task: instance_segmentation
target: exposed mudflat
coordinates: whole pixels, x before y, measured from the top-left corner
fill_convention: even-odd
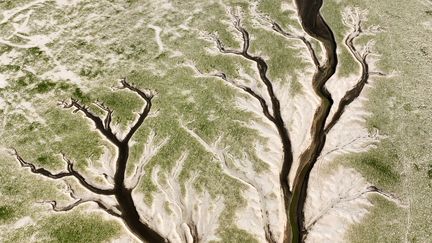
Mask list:
[[[430,237],[431,174],[430,87],[429,83],[431,46],[426,40],[431,31],[430,0],[418,0],[408,3],[324,0],[288,1],[189,1],[183,2],[138,0],[125,2],[18,0],[0,2],[0,170],[0,242],[70,241],[75,242],[268,242],[426,242]]]

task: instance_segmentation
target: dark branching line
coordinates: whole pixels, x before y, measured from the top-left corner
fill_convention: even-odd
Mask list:
[[[302,41],[307,48],[310,54],[312,60],[314,64],[317,68],[320,68],[321,66],[320,62],[317,56],[315,51],[312,46],[311,42],[303,36],[301,36],[295,35],[284,30],[282,28],[277,22],[272,22],[272,29],[283,36],[289,39],[297,39],[301,41]]]
[[[58,202],[54,200],[52,201],[48,201],[52,208],[54,212],[64,212],[69,211],[82,204],[87,203],[95,203],[101,209],[111,215],[117,217],[121,218],[121,213],[119,213],[115,211],[99,198],[86,198],[88,199],[81,198],[76,195],[74,190],[72,189],[71,185],[66,182],[67,188],[69,192],[69,196],[73,199],[77,200],[65,206],[58,206]],[[112,206],[120,212],[118,205],[117,205]]]
[[[125,89],[127,89],[137,94],[143,99],[145,100],[146,104],[143,110],[139,115],[138,119],[134,125],[132,126],[130,130],[122,141],[122,142],[127,144],[132,137],[138,129],[141,126],[148,115],[150,111],[152,106],[152,102],[151,102],[154,96],[155,95],[150,92],[148,94],[133,86],[126,82],[126,79],[122,79],[121,81],[122,87],[120,88]]]
[[[81,198],[77,197],[69,184],[70,197],[76,201],[64,206],[58,206],[57,201],[49,201],[53,211],[60,212],[69,211],[82,204],[87,203],[95,203],[100,209],[113,216],[121,218],[127,227],[138,237],[143,241],[156,242],[170,242],[168,240],[142,220],[136,208],[132,195],[132,190],[126,187],[125,182],[126,171],[129,155],[129,141],[146,119],[152,106],[151,102],[154,95],[152,92],[144,92],[127,82],[126,79],[122,79],[120,89],[126,89],[136,94],[145,101],[145,105],[142,111],[123,139],[119,138],[113,132],[111,126],[113,111],[102,103],[96,102],[95,105],[106,113],[103,118],[96,115],[86,106],[74,99],[69,102],[61,102],[62,107],[67,109],[74,108],[73,113],[81,112],[90,120],[94,123],[96,130],[100,132],[102,136],[115,145],[117,149],[116,168],[114,178],[112,178],[114,185],[112,189],[103,189],[89,183],[87,179],[74,169],[74,163],[63,154],[61,155],[66,164],[66,171],[55,173],[43,168],[38,168],[33,164],[23,159],[14,148],[13,153],[22,167],[29,168],[32,173],[54,180],[72,177],[78,180],[79,184],[88,191],[99,196],[88,198]],[[115,205],[107,204],[100,196],[111,196],[115,201]],[[103,174],[108,179],[109,175]]]
[[[60,104],[66,109],[70,108],[74,108],[76,110],[72,111],[75,113],[79,111],[83,112],[85,116],[93,122],[97,130],[102,133],[102,135],[115,145],[119,145],[121,143],[120,141],[112,131],[110,126],[109,125],[111,118],[112,112],[108,112],[106,119],[105,117],[105,122],[99,117],[91,112],[86,106],[81,104],[75,99],[71,99],[70,103],[63,101]]]
[[[272,82],[268,79],[267,74],[268,66],[262,57],[250,55],[248,51],[249,50],[250,42],[249,34],[241,25],[240,18],[235,15],[234,27],[242,34],[243,44],[243,49],[240,51],[231,49],[227,49],[219,39],[216,40],[217,47],[221,53],[238,55],[256,63],[259,72],[260,78],[266,87],[268,93],[270,97],[272,106],[273,113],[272,116],[275,120],[279,120],[283,122],[280,112],[280,103],[275,94]]]
[[[349,202],[357,199],[361,197],[366,194],[369,194],[376,193],[386,198],[388,198],[392,200],[398,200],[394,196],[380,189],[375,186],[368,186],[366,189],[355,195],[350,196],[340,197],[336,201],[332,201],[332,204],[327,208],[320,212],[321,213],[310,222],[309,223],[306,228],[307,232],[306,233],[310,231],[319,221],[321,219],[327,214],[329,210],[337,206],[337,204],[345,202]]]
[[[291,143],[288,131],[286,128],[281,114],[280,103],[274,91],[273,85],[267,76],[268,66],[265,60],[261,57],[252,55],[248,52],[250,44],[250,39],[248,31],[241,26],[241,21],[238,16],[234,16],[234,28],[242,34],[243,45],[242,50],[227,49],[220,40],[216,37],[216,46],[221,53],[228,54],[232,54],[240,56],[255,63],[257,67],[261,81],[265,86],[271,101],[272,109],[272,115],[268,105],[263,97],[259,95],[250,88],[245,86],[237,86],[252,96],[260,102],[264,114],[276,127],[281,138],[284,148],[284,161],[281,176],[284,186],[286,184],[289,192],[289,185],[288,176],[292,163],[292,158]]]
[[[138,119],[123,139],[118,138],[112,131],[111,124],[113,111],[102,103],[97,103],[95,105],[106,112],[106,116],[103,120],[99,117],[90,111],[88,107],[79,103],[77,99],[71,99],[70,104],[64,101],[60,103],[64,108],[75,108],[74,112],[82,111],[86,117],[93,121],[96,128],[99,131],[110,141],[115,145],[118,146],[122,144],[127,144],[138,129],[143,123],[150,111],[152,106],[152,100],[154,96],[150,91],[149,94],[144,92],[132,85],[127,82],[126,79],[122,79],[120,89],[127,89],[135,93],[143,99],[146,103],[146,104],[143,110],[139,115]]]
[[[369,72],[369,67],[366,59],[370,52],[367,45],[363,53],[359,52],[354,45],[354,41],[361,33],[361,21],[353,25],[354,31],[346,37],[345,44],[355,58],[362,65],[362,74],[358,82],[352,89],[348,90],[340,102],[335,114],[326,126],[334,102],[331,94],[326,87],[327,81],[334,76],[338,62],[336,50],[337,45],[332,31],[319,12],[322,2],[309,8],[307,3],[298,0],[297,3],[302,26],[304,31],[323,45],[326,59],[321,63],[311,41],[304,36],[290,33],[284,30],[277,22],[271,21],[272,29],[287,39],[296,39],[301,41],[309,52],[312,61],[315,67],[315,71],[312,80],[312,88],[321,101],[315,112],[310,131],[312,140],[310,146],[300,154],[300,163],[294,181],[292,193],[290,190],[288,178],[291,169],[292,161],[291,141],[280,112],[280,104],[275,94],[272,83],[267,76],[268,65],[262,57],[249,54],[250,40],[249,34],[241,25],[239,16],[234,16],[234,27],[242,36],[242,50],[226,48],[220,39],[215,37],[216,46],[221,53],[240,56],[255,63],[259,72],[260,80],[265,86],[271,101],[271,110],[265,99],[249,87],[229,81],[224,73],[215,76],[219,77],[241,89],[259,101],[265,116],[276,126],[284,147],[284,160],[280,174],[280,181],[283,192],[286,212],[289,223],[285,226],[284,241],[302,242],[307,231],[304,226],[304,204],[306,199],[309,175],[324,147],[327,133],[337,123],[347,106],[359,97],[370,75],[385,75],[379,72]],[[370,192],[376,190],[369,188]],[[307,2],[314,3],[314,1]]]
[[[79,198],[74,202],[70,204],[63,206],[58,206],[58,205],[57,201],[48,201],[52,208],[54,212],[65,212],[69,211],[82,204],[87,203],[95,203],[101,209],[107,213],[111,215],[116,217],[121,218],[121,214],[118,213],[113,210],[106,205],[102,200],[98,199],[85,199]]]
[[[326,61],[321,65],[315,61],[316,69],[313,75],[312,82],[312,86],[315,93],[321,100],[315,111],[310,130],[311,141],[309,146],[302,152],[299,158],[299,166],[296,172],[293,185],[292,201],[289,206],[289,214],[290,228],[285,228],[285,233],[284,240],[292,242],[303,242],[305,233],[307,232],[304,226],[304,206],[306,199],[309,176],[326,142],[326,133],[324,132],[326,121],[333,105],[333,100],[331,94],[326,87],[327,81],[334,75],[338,61],[336,51],[337,45],[332,31],[320,14],[321,1],[313,6],[309,6],[308,3],[312,5],[314,1],[295,0],[298,8],[298,13],[300,17],[302,26],[305,32],[322,43],[325,50]]]
[[[346,107],[359,97],[366,84],[368,83],[369,76],[375,74],[381,76],[385,76],[385,74],[378,72],[369,72],[369,65],[366,58],[370,55],[370,50],[368,46],[366,46],[365,51],[362,53],[356,48],[354,42],[363,32],[361,25],[361,20],[357,18],[357,22],[353,25],[352,30],[350,34],[346,36],[344,42],[356,60],[361,66],[361,75],[354,87],[347,91],[340,101],[337,109],[332,118],[325,128],[325,133],[329,133],[330,131],[341,117],[345,111]]]
[[[212,76],[220,78],[230,84],[231,84],[247,93],[257,100],[257,102],[258,100],[263,111],[264,116],[270,121],[273,123],[275,122],[275,118],[273,116],[270,112],[269,107],[266,100],[259,94],[251,88],[247,86],[236,83],[234,80],[230,80],[225,73],[219,73]]]
[[[104,128],[107,130],[111,130],[111,127],[110,127],[112,119],[113,110],[108,107],[103,104],[105,103],[94,102],[94,104],[102,110],[106,112],[106,116],[104,120]]]
[[[265,227],[265,236],[268,243],[274,243],[278,242],[275,238],[275,237],[270,227],[270,224],[267,224]],[[267,210],[266,212],[265,212],[267,220],[269,218],[269,214]],[[262,213],[263,215],[263,212]]]
[[[274,116],[270,114],[267,103],[266,103],[265,99],[256,93],[249,87],[243,86],[241,84],[240,88],[250,95],[255,98],[259,101],[263,111],[264,116],[274,123],[276,122]]]
[[[88,190],[97,194],[104,195],[114,195],[114,189],[102,189],[95,186],[89,183],[80,173],[75,170],[73,166],[73,162],[70,160],[63,154],[62,155],[63,160],[67,163],[67,172],[53,173],[46,169],[42,168],[37,168],[34,164],[23,159],[14,148],[13,153],[16,158],[19,162],[21,166],[25,168],[29,168],[32,173],[40,175],[47,178],[56,180],[57,179],[61,179],[67,177],[73,177],[77,179],[83,187],[84,187]]]
[[[193,239],[192,243],[193,242],[195,242],[197,243],[201,241],[201,239],[198,229],[197,225],[192,220],[186,224],[189,229],[189,233],[190,233]]]
[[[286,127],[281,113],[280,102],[275,94],[273,84],[267,76],[268,66],[266,62],[262,57],[249,54],[250,38],[248,31],[241,26],[241,21],[239,17],[234,15],[234,26],[236,30],[242,34],[242,50],[226,49],[221,40],[215,37],[216,42],[216,46],[221,53],[237,55],[255,63],[261,81],[266,88],[267,93],[270,98],[272,111],[271,113],[269,106],[264,98],[249,87],[242,85],[235,85],[259,101],[263,111],[264,116],[274,124],[278,132],[283,148],[283,162],[279,176],[280,184],[282,188],[284,199],[284,205],[286,214],[288,218],[288,214],[289,204],[292,193],[290,189],[289,176],[293,160],[292,146],[288,131]],[[266,240],[270,242],[275,242],[271,231],[269,225],[264,226],[266,235]],[[220,77],[226,81],[226,75],[222,73]]]

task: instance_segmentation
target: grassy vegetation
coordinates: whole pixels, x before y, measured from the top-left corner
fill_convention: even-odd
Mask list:
[[[401,215],[406,216],[406,212],[401,208],[396,206],[393,202],[389,202],[388,200],[378,196],[373,196],[371,199],[374,206],[370,209],[371,211],[364,220],[368,224],[362,224],[352,228],[348,234],[351,236],[350,242],[354,243],[373,242],[403,242],[403,235],[399,232],[403,232],[405,226],[405,222],[399,220]],[[383,223],[383,218],[387,219],[384,225]],[[381,227],[371,227],[372,225]],[[414,242],[410,240],[409,242]]]
[[[17,149],[26,159],[38,162],[40,166],[45,166],[58,168],[64,168],[64,164],[59,155],[60,151],[64,153],[70,158],[76,161],[80,165],[87,165],[86,159],[97,159],[101,154],[101,141],[97,133],[91,130],[90,122],[79,116],[63,110],[59,108],[55,108],[48,111],[44,114],[48,124],[34,123],[26,124],[23,120],[23,125],[19,134],[15,131],[14,138],[8,139],[8,145]],[[41,150],[42,146],[45,149]]]
[[[258,243],[258,241],[249,234],[249,232],[244,231],[244,230],[233,227],[232,227],[224,230],[221,235],[221,241],[218,242],[232,242],[239,243],[243,242]]]
[[[324,10],[324,15],[340,39],[341,34],[345,31],[338,23],[338,16],[334,13],[341,11],[347,6],[354,6],[369,10],[368,24],[379,24],[385,31],[371,38],[377,41],[375,51],[380,54],[378,68],[388,73],[397,70],[397,75],[387,78],[373,78],[372,87],[369,91],[367,106],[372,115],[367,122],[370,129],[375,128],[388,137],[379,144],[378,148],[366,153],[349,157],[348,163],[360,171],[369,181],[398,195],[404,203],[409,204],[409,209],[396,208],[388,203],[382,202],[377,203],[368,217],[363,223],[352,228],[349,238],[356,242],[399,242],[406,238],[410,242],[427,242],[431,237],[432,229],[427,222],[431,220],[432,213],[430,191],[431,191],[430,180],[427,175],[432,149],[429,142],[432,133],[430,116],[431,110],[431,103],[429,78],[432,74],[429,67],[431,63],[424,54],[431,53],[432,47],[428,41],[427,35],[430,31],[426,24],[428,7],[417,2],[383,2],[350,0],[345,2],[335,1],[327,1]],[[352,65],[347,58],[341,55],[342,68],[339,72],[342,76]],[[407,26],[409,22],[421,23],[419,25]],[[407,221],[408,216],[411,222]]]
[[[17,168],[17,162],[10,157],[0,159],[2,171],[0,175],[0,180],[2,183],[0,187],[0,193],[2,197],[0,208],[0,219],[2,235],[2,242],[25,242],[34,234],[38,234],[37,239],[44,242],[103,242],[118,234],[120,230],[120,226],[116,223],[112,221],[108,221],[97,214],[84,214],[75,212],[66,214],[54,214],[47,216],[41,216],[42,212],[46,213],[47,207],[41,207],[42,204],[38,205],[34,202],[55,199],[68,199],[65,195],[58,193],[58,189],[65,186],[60,183],[54,183],[51,181],[43,180],[37,176],[31,174],[26,170]],[[29,217],[35,222],[29,225],[25,225],[21,228],[16,228],[7,226],[24,217]]]
[[[269,56],[268,64],[270,68],[269,73],[270,77],[277,80],[281,80],[285,82],[290,81],[285,79],[288,77],[286,76],[296,74],[294,73],[299,70],[303,70],[309,65],[309,60],[301,56],[299,49],[292,47],[296,44],[300,43],[296,40],[288,40],[275,34],[265,30],[259,29],[261,30],[255,30],[250,34],[257,39],[252,42],[251,51],[257,53],[262,53],[266,56]],[[273,44],[268,45],[269,41]]]
[[[233,225],[235,209],[244,205],[239,184],[223,174],[217,162],[195,141],[179,127],[179,118],[191,123],[187,125],[211,144],[219,135],[224,135],[223,144],[231,144],[230,150],[234,155],[245,151],[251,153],[251,158],[256,158],[256,168],[264,168],[262,163],[253,154],[253,144],[257,139],[256,132],[242,126],[238,121],[246,122],[253,118],[247,113],[234,108],[233,102],[237,93],[222,82],[210,79],[195,79],[189,69],[174,67],[189,59],[195,61],[199,67],[206,71],[221,70],[236,78],[239,65],[249,72],[253,72],[246,61],[229,57],[207,55],[204,48],[210,44],[197,38],[196,33],[189,33],[185,31],[171,32],[163,39],[164,45],[183,52],[185,57],[173,59],[168,51],[158,55],[158,47],[154,39],[154,31],[146,27],[151,19],[149,11],[129,11],[113,13],[113,9],[104,5],[98,10],[114,17],[108,21],[96,20],[76,22],[64,19],[64,15],[57,14],[53,4],[49,3],[41,11],[31,15],[36,19],[51,16],[56,20],[58,26],[66,24],[71,25],[48,47],[54,51],[57,61],[79,76],[84,82],[79,85],[72,84],[69,80],[48,80],[40,78],[41,74],[53,67],[53,59],[46,59],[46,54],[37,47],[22,53],[26,60],[14,62],[8,72],[13,75],[27,65],[36,66],[35,73],[27,73],[5,91],[30,102],[41,121],[31,119],[25,114],[8,114],[6,122],[6,130],[2,143],[8,146],[15,146],[25,158],[37,164],[52,169],[65,168],[58,154],[61,150],[77,163],[78,168],[85,170],[88,159],[95,161],[100,157],[104,142],[93,129],[93,125],[79,113],[73,115],[70,110],[63,110],[56,105],[57,101],[72,97],[90,106],[92,110],[100,114],[91,102],[99,100],[114,110],[114,123],[126,127],[132,122],[143,104],[135,95],[125,91],[112,91],[110,87],[118,85],[117,79],[127,76],[129,81],[142,88],[156,90],[158,94],[154,101],[154,110],[159,109],[159,116],[148,119],[135,137],[129,171],[139,158],[150,129],[154,129],[159,139],[170,137],[169,142],[149,164],[146,173],[150,173],[154,165],[160,165],[164,171],[168,171],[183,150],[190,150],[181,179],[186,179],[191,171],[199,171],[201,176],[196,183],[199,190],[207,190],[213,195],[224,195],[226,204],[221,231],[225,238],[232,235],[239,239],[250,239],[247,233],[238,229]],[[23,240],[40,231],[39,237],[64,242],[80,241],[87,238],[93,242],[100,242],[106,238],[99,238],[107,231],[119,234],[106,223],[101,224],[101,235],[89,236],[96,226],[84,215],[66,214],[52,219],[53,225],[37,223],[40,227],[29,228],[26,233],[10,232],[11,239]],[[238,44],[218,18],[226,13],[219,5],[212,14],[217,21],[199,22],[194,18],[192,24],[206,31],[217,31],[227,44],[237,48]],[[92,14],[94,7],[92,3],[82,3],[77,9],[65,7],[64,12],[74,19],[84,18]],[[167,28],[167,23],[177,25],[184,21],[183,13],[170,13],[163,22],[159,21],[153,24]],[[144,178],[141,188],[150,203],[152,193],[155,189],[149,178]],[[131,31],[124,32],[124,26],[134,26],[141,18],[145,23]],[[40,28],[41,32],[57,31],[59,27],[46,25]],[[16,104],[20,99],[9,99],[11,105]],[[67,227],[68,220],[71,226],[83,225],[83,227]],[[88,41],[87,36],[93,36],[94,40]],[[44,228],[52,229],[49,233]]]
[[[399,168],[401,163],[398,152],[390,140],[383,140],[377,148],[371,150],[366,153],[346,155],[338,158],[338,160],[348,166],[353,166],[362,172],[364,177],[370,182],[376,185],[380,185],[380,187],[390,191],[399,191],[403,182],[401,173]]]
[[[348,48],[344,44],[344,39],[346,35],[349,30],[342,22],[341,13],[345,6],[356,6],[356,4],[344,3],[333,1],[325,1],[322,10],[322,14],[329,25],[330,25],[335,37],[338,44],[338,58],[340,61],[337,70],[337,76],[345,77],[358,73],[360,69],[358,64],[350,53]],[[368,24],[367,22],[362,24]]]
[[[10,206],[6,205],[7,206],[0,206],[0,222],[4,222],[9,220],[13,218],[14,213],[14,209]]]
[[[77,215],[73,214],[66,214],[53,217],[40,224],[43,230],[42,237],[45,235],[50,239],[48,242],[60,242],[81,243],[93,242],[91,243],[102,242],[108,240],[119,233],[120,227],[117,222],[112,221],[108,222],[99,215],[97,214],[86,214],[88,215],[80,214]],[[102,224],[99,222],[106,222]]]
[[[252,236],[234,225],[236,209],[244,205],[239,184],[223,174],[220,167],[208,153],[179,126],[179,118],[210,144],[223,134],[222,145],[230,145],[229,152],[236,155],[247,152],[254,161],[257,169],[265,169],[264,164],[254,155],[253,144],[261,139],[256,132],[240,124],[256,119],[250,114],[235,107],[235,100],[239,93],[219,80],[206,78],[196,78],[190,69],[180,66],[187,61],[192,61],[204,72],[222,71],[232,78],[239,78],[240,68],[253,77],[258,76],[252,64],[240,57],[211,54],[207,49],[214,49],[214,44],[200,38],[198,31],[216,33],[227,47],[240,48],[239,35],[230,25],[224,6],[206,1],[172,1],[172,10],[152,1],[133,0],[117,6],[88,1],[58,9],[54,0],[36,8],[31,14],[29,35],[46,34],[61,31],[47,46],[53,53],[48,53],[38,47],[23,49],[0,45],[0,55],[16,55],[10,63],[0,66],[0,72],[8,75],[9,85],[0,91],[0,96],[9,107],[2,110],[3,132],[0,140],[3,147],[16,147],[24,157],[39,165],[54,169],[65,168],[58,154],[61,150],[77,163],[79,169],[86,169],[88,159],[95,161],[100,157],[106,144],[94,130],[93,125],[79,113],[73,114],[56,106],[58,101],[72,97],[82,101],[98,114],[103,113],[90,103],[99,99],[114,110],[114,122],[124,128],[132,123],[143,104],[141,100],[129,92],[110,89],[119,78],[126,77],[137,86],[157,91],[153,110],[159,109],[158,116],[147,120],[134,138],[128,171],[131,172],[140,157],[150,129],[155,129],[158,139],[169,137],[169,142],[150,163],[146,170],[149,175],[154,165],[161,165],[162,173],[169,171],[182,152],[188,149],[189,155],[180,179],[185,180],[192,171],[200,171],[200,176],[196,183],[198,189],[207,190],[213,195],[223,195],[227,204],[219,231],[223,242],[255,242]],[[340,159],[360,171],[371,182],[412,201],[413,224],[408,230],[398,223],[386,224],[394,219],[403,220],[406,212],[378,198],[374,198],[375,206],[365,224],[352,228],[350,237],[355,241],[372,241],[389,242],[400,239],[405,230],[420,243],[429,237],[432,231],[426,223],[432,220],[431,198],[424,192],[430,192],[432,174],[429,139],[431,135],[429,86],[426,81],[431,75],[426,57],[432,53],[431,46],[423,41],[428,30],[421,29],[423,25],[406,27],[406,22],[419,23],[411,16],[414,12],[423,22],[428,15],[427,11],[412,3],[350,0],[345,2],[327,0],[322,13],[334,31],[339,45],[340,58],[339,77],[346,77],[359,71],[358,66],[342,43],[346,31],[339,14],[346,6],[359,6],[370,10],[369,24],[381,24],[387,32],[371,37],[377,41],[377,51],[382,55],[378,65],[383,71],[400,70],[400,76],[374,80],[367,107],[374,114],[368,121],[368,128],[377,128],[387,137],[376,149],[364,154],[350,155]],[[5,199],[0,206],[0,222],[11,223],[29,214],[37,221],[37,225],[8,233],[10,241],[26,241],[34,233],[47,240],[66,242],[101,242],[121,233],[119,226],[105,220],[74,213],[41,218],[41,209],[32,205],[35,201],[45,198],[58,198],[54,185],[18,170],[17,162],[6,156],[0,167],[5,172],[0,175],[0,192]],[[299,56],[301,51],[295,48],[296,41],[288,40],[256,26],[250,19],[248,0],[223,1],[229,6],[241,6],[245,16],[244,24],[251,34],[251,53],[263,55],[269,64],[269,76],[277,82],[289,82],[293,94],[301,92],[301,85],[296,78],[298,73],[308,67],[309,61]],[[299,23],[291,18],[294,12],[282,8],[283,1],[262,0],[258,6],[259,10],[276,20],[284,27],[291,25],[299,27]],[[65,75],[55,79],[46,74],[54,70],[59,64],[80,77],[81,83],[74,83]],[[150,203],[155,187],[147,176],[139,187]],[[150,24],[160,27],[164,51],[160,52],[155,39],[155,31],[149,28]],[[1,1],[0,9],[9,9],[30,1]],[[0,27],[3,36],[13,33],[13,26],[9,23]],[[14,37],[9,40],[24,44],[25,40]],[[375,233],[368,235],[364,233],[371,227]],[[30,102],[31,108],[23,108],[25,102]],[[420,31],[423,35],[413,39],[406,36],[417,36]],[[173,51],[179,51],[182,55],[173,55]],[[378,231],[390,233],[381,236]],[[95,228],[100,232],[93,235]]]
[[[27,239],[33,236],[36,237],[37,242],[50,242],[85,243],[90,242],[94,243],[101,242],[105,242],[110,240],[120,232],[120,225],[114,221],[108,221],[97,214],[92,213],[88,214],[76,213],[70,213],[68,214],[62,214],[45,217],[35,224],[20,229],[7,236],[3,242],[11,243],[16,242],[23,242]]]

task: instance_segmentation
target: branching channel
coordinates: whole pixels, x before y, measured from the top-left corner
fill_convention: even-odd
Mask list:
[[[284,38],[300,41],[302,48],[306,48],[314,69],[310,84],[318,101],[309,130],[310,142],[297,158],[293,158],[293,148],[287,124],[289,117],[282,117],[281,103],[275,93],[275,84],[268,75],[269,63],[261,56],[252,54],[250,50],[251,41],[250,34],[243,25],[240,16],[231,12],[235,32],[241,35],[241,47],[237,49],[228,48],[216,34],[212,36],[219,53],[245,59],[254,65],[257,75],[256,82],[263,86],[262,90],[230,78],[225,72],[218,70],[208,75],[196,69],[200,76],[217,78],[250,96],[252,100],[259,102],[260,107],[258,112],[276,130],[283,148],[278,148],[282,153],[281,162],[273,172],[271,179],[278,176],[278,197],[282,198],[284,214],[286,222],[279,237],[272,228],[275,224],[272,219],[280,216],[270,215],[275,208],[280,212],[279,208],[266,205],[270,194],[257,178],[261,175],[254,170],[253,163],[246,155],[239,159],[228,153],[226,148],[221,148],[222,135],[211,144],[180,120],[180,127],[212,156],[226,175],[240,182],[257,195],[257,204],[261,207],[259,211],[265,239],[268,243],[284,242],[295,243],[304,242],[308,232],[334,205],[330,205],[305,226],[304,211],[310,174],[320,156],[323,157],[355,142],[357,138],[322,155],[327,137],[348,108],[361,94],[371,75],[385,75],[379,72],[370,71],[368,60],[373,43],[369,42],[360,50],[354,43],[363,34],[372,34],[378,32],[377,28],[363,29],[361,15],[351,11],[344,16],[344,23],[350,30],[343,42],[361,68],[360,76],[354,86],[345,92],[335,107],[333,98],[326,85],[334,75],[338,66],[337,45],[333,32],[320,13],[323,0],[295,0],[304,35],[292,33],[284,29],[283,25],[271,20],[268,30]],[[218,230],[217,220],[225,206],[220,199],[213,206],[210,194],[197,192],[193,187],[194,177],[186,181],[184,189],[181,184],[180,174],[189,153],[185,152],[181,154],[168,178],[159,177],[159,166],[155,166],[150,179],[155,183],[159,194],[155,196],[161,204],[166,203],[173,213],[161,212],[170,226],[175,225],[168,233],[158,228],[156,217],[150,213],[139,211],[132,195],[144,176],[145,169],[149,162],[168,142],[168,138],[159,142],[155,142],[156,133],[151,131],[142,156],[132,176],[127,176],[126,170],[129,160],[132,139],[149,116],[156,93],[150,90],[142,90],[122,79],[119,88],[137,95],[143,102],[143,107],[122,138],[114,132],[112,124],[114,110],[97,100],[91,107],[100,109],[105,115],[100,116],[78,100],[74,99],[60,102],[61,107],[83,115],[89,120],[104,140],[111,143],[116,150],[114,169],[109,173],[103,173],[109,186],[98,185],[74,167],[74,162],[62,153],[61,157],[65,164],[65,169],[59,172],[54,172],[26,160],[17,150],[13,148],[13,155],[22,167],[34,174],[52,180],[61,180],[65,182],[72,202],[62,205],[56,200],[46,201],[56,213],[69,211],[83,204],[94,204],[101,210],[112,216],[122,220],[131,233],[144,242],[160,243],[178,240],[186,242],[200,242],[209,240]],[[369,186],[363,191],[353,196],[340,198],[340,201],[350,201],[371,193],[376,193],[396,201],[393,196],[373,186]],[[78,195],[70,183],[73,179],[83,192],[87,195]],[[318,51],[314,49],[313,41],[319,42],[323,48],[321,60]],[[293,168],[293,159],[299,162],[298,168]],[[289,180],[290,173],[294,176],[294,181]]]
[[[284,228],[283,242],[304,242],[308,230],[304,225],[304,207],[309,179],[309,175],[321,154],[326,142],[327,135],[340,119],[349,105],[359,97],[368,81],[370,75],[383,75],[379,72],[370,72],[367,58],[371,52],[372,42],[368,43],[361,51],[356,48],[354,42],[363,32],[361,25],[361,20],[358,14],[352,14],[345,17],[344,24],[352,29],[345,39],[345,44],[355,59],[361,65],[361,75],[356,84],[343,95],[333,116],[329,119],[334,102],[332,95],[325,85],[334,76],[338,62],[336,41],[332,31],[320,13],[320,9],[324,1],[320,0],[295,0],[298,14],[303,30],[309,37],[299,34],[291,33],[283,28],[282,25],[272,20],[266,19],[271,25],[270,29],[285,38],[301,41],[308,51],[314,68],[314,72],[311,82],[314,93],[319,99],[319,104],[315,110],[309,131],[311,140],[308,147],[299,155],[299,168],[292,168],[293,159],[292,147],[290,137],[281,114],[281,104],[275,94],[274,85],[267,74],[268,66],[264,58],[249,53],[250,42],[250,33],[242,26],[240,18],[233,13],[233,26],[242,35],[241,50],[227,48],[217,36],[214,37],[217,49],[223,54],[238,56],[255,63],[260,82],[265,86],[267,94],[263,95],[258,91],[248,86],[229,79],[223,71],[212,75],[221,79],[246,93],[259,102],[262,109],[262,113],[276,128],[282,143],[283,158],[279,176],[284,200],[287,223]],[[324,61],[320,59],[309,38],[317,40],[323,48]],[[292,185],[287,178],[292,169],[295,176]],[[270,101],[266,100],[266,96],[270,97]]]
[[[279,178],[284,200],[285,212],[287,212],[287,219],[288,217],[288,212],[291,196],[290,184],[288,178],[291,168],[293,160],[292,146],[288,130],[287,129],[281,113],[280,101],[275,94],[272,81],[267,77],[268,66],[266,62],[262,57],[253,55],[249,53],[250,39],[248,31],[241,25],[241,20],[239,16],[233,14],[234,20],[233,24],[236,30],[242,34],[242,44],[243,48],[240,50],[235,50],[226,48],[219,38],[215,37],[216,45],[219,51],[224,54],[231,54],[242,57],[250,61],[254,62],[261,81],[266,88],[267,94],[270,98],[271,105],[269,105],[263,96],[259,94],[250,87],[231,82],[235,87],[239,88],[260,102],[264,116],[273,123],[277,130],[283,147],[283,157],[282,168],[279,175]],[[220,76],[223,80],[228,81],[226,76],[223,72]],[[285,235],[289,234],[290,230],[290,226],[286,226]]]
[[[70,177],[76,179],[83,188],[93,196],[81,197],[77,196],[72,188],[68,183],[68,189],[70,197],[76,201],[64,206],[59,206],[56,200],[48,202],[56,212],[64,211],[68,211],[84,203],[95,203],[100,209],[113,216],[120,218],[132,233],[141,240],[147,242],[170,242],[167,238],[150,226],[148,222],[143,222],[136,208],[135,202],[132,197],[132,190],[138,185],[143,173],[142,168],[148,161],[145,161],[144,165],[139,165],[132,179],[133,183],[132,188],[127,187],[125,180],[127,163],[129,158],[129,142],[138,129],[141,127],[148,115],[152,106],[152,100],[155,94],[150,91],[143,91],[126,81],[126,79],[122,79],[120,89],[126,89],[138,95],[145,103],[143,110],[127,132],[124,138],[119,138],[112,130],[111,125],[113,110],[100,103],[96,103],[98,107],[105,111],[106,115],[102,118],[94,114],[88,107],[73,99],[69,102],[61,102],[62,107],[66,109],[72,108],[74,113],[78,112],[82,112],[86,118],[92,121],[96,128],[104,138],[113,144],[117,148],[116,163],[116,169],[113,178],[114,183],[113,188],[101,188],[101,186],[94,185],[80,173],[74,169],[74,163],[63,154],[62,157],[67,166],[66,171],[54,173],[44,168],[38,168],[33,163],[26,161],[14,148],[13,153],[22,167],[29,168],[32,173],[54,180],[63,179]],[[114,201],[112,205],[107,202]]]

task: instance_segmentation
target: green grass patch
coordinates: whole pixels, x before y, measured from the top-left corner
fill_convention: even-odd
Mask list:
[[[51,239],[47,242],[83,243],[95,243],[104,242],[120,233],[120,226],[116,223],[112,221],[107,221],[97,214],[90,214],[86,215],[80,214],[65,214],[63,215],[58,215],[48,220],[42,224],[46,235]]]
[[[11,207],[7,205],[2,205],[4,206],[0,206],[0,222],[4,222],[9,220],[13,218],[14,216],[15,210]]]
[[[401,171],[398,170],[400,164],[400,160],[397,153],[387,141],[382,141],[383,144],[377,148],[364,153],[347,155],[339,159],[362,172],[363,176],[365,176],[369,182],[380,186],[385,188],[389,190],[397,189],[401,182]]]
[[[404,210],[381,196],[373,196],[372,199],[374,206],[370,209],[371,211],[364,220],[368,224],[357,224],[350,229],[347,237],[351,243],[378,242],[403,242],[403,233],[406,222],[405,214]],[[409,242],[415,242],[414,240]],[[370,227],[372,225],[375,227]]]

